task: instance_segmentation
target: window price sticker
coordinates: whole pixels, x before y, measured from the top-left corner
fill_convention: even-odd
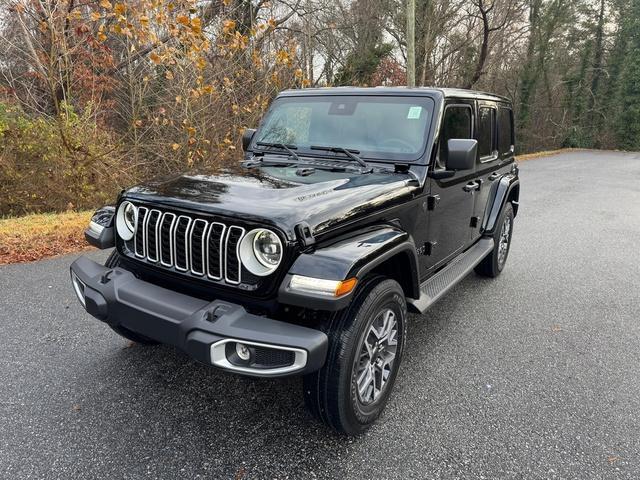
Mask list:
[[[422,108],[423,107],[417,106],[411,106],[408,111],[407,118],[408,119],[419,119],[421,114]]]

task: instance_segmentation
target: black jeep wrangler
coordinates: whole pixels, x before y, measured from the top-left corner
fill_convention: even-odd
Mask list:
[[[89,242],[101,249],[116,247],[104,266],[82,257],[71,265],[72,285],[85,310],[126,338],[142,344],[166,343],[180,348],[196,360],[231,372],[260,377],[302,376],[305,402],[315,416],[338,431],[357,435],[373,423],[386,405],[399,369],[407,334],[407,311],[422,313],[473,269],[482,276],[497,277],[505,266],[518,205],[519,181],[514,155],[513,113],[509,99],[466,90],[383,88],[330,88],[285,91],[276,98],[257,130],[247,130],[243,137],[244,161],[236,170],[218,174],[194,173],[140,185],[122,192],[115,205],[97,210],[85,234]]]

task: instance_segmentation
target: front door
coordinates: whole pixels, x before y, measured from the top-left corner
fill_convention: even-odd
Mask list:
[[[473,189],[468,188],[475,180],[475,170],[457,171],[453,177],[442,179],[430,178],[433,209],[429,213],[428,232],[429,240],[427,244],[424,260],[426,269],[432,271],[445,263],[466,247],[470,242],[470,222],[473,215],[474,205]],[[433,167],[434,171],[446,170],[446,147],[448,139],[474,139],[474,105],[473,101],[456,100],[446,105],[440,133],[436,163]]]

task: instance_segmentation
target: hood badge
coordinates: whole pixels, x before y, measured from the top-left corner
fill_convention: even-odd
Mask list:
[[[311,175],[315,173],[315,168],[311,167],[300,167],[295,172],[297,176],[301,176],[303,177]]]

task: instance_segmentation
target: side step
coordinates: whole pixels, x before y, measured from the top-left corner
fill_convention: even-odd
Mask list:
[[[408,305],[410,310],[416,312],[423,313],[454,286],[467,276],[472,269],[477,265],[491,252],[494,247],[494,240],[491,238],[484,238],[453,260],[444,268],[421,284],[421,294],[419,300],[408,299]]]

